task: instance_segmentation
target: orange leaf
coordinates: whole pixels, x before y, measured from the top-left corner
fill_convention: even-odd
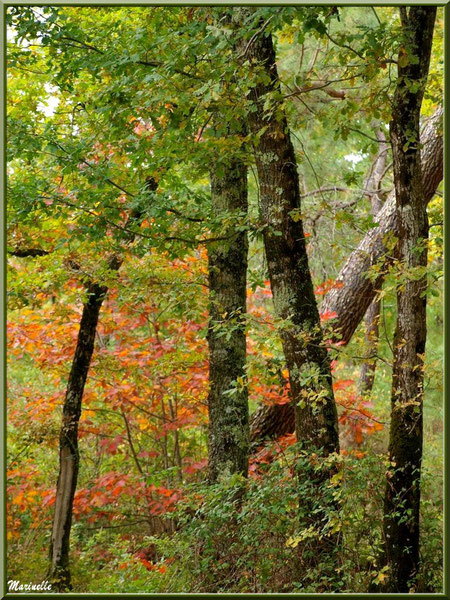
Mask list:
[[[333,383],[333,390],[335,391],[343,389],[347,387],[348,387],[354,383],[354,380],[349,380],[351,379],[347,380],[339,380]]]

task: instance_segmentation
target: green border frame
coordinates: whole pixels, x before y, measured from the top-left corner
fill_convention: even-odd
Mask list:
[[[1,371],[0,393],[2,397],[0,407],[0,432],[3,433],[0,448],[0,464],[4,467],[6,458],[6,255],[6,127],[6,11],[9,6],[100,6],[114,7],[139,6],[241,6],[247,5],[266,6],[315,6],[319,5],[338,6],[369,6],[434,5],[444,8],[444,180],[443,184],[444,194],[444,368],[443,420],[445,425],[450,410],[447,386],[449,380],[446,369],[448,367],[447,350],[449,338],[446,314],[450,308],[448,298],[448,279],[450,268],[446,259],[449,242],[446,235],[447,230],[450,225],[450,212],[446,206],[449,193],[449,169],[446,162],[448,155],[448,135],[450,131],[450,125],[446,116],[450,114],[450,90],[448,61],[450,57],[450,0],[433,1],[429,0],[392,1],[388,0],[371,1],[367,0],[338,0],[334,3],[327,0],[321,0],[301,2],[297,0],[274,1],[206,0],[196,0],[189,2],[172,0],[146,1],[123,0],[115,2],[104,0],[83,0],[43,2],[28,0],[0,0],[0,43],[3,71],[0,81],[0,98],[1,116],[0,121],[1,149],[0,163],[1,193],[0,232],[0,353]],[[125,593],[119,591],[107,593],[69,593],[59,594],[35,593],[6,593],[6,469],[3,468],[0,488],[2,497],[0,526],[1,536],[0,579],[0,598],[83,598],[92,596],[108,598],[112,596],[131,598],[160,597],[227,598],[252,597],[288,598],[337,597],[366,598],[386,598],[393,597],[403,600],[413,597],[422,598],[450,598],[450,572],[445,569],[449,555],[448,549],[449,535],[448,519],[450,510],[447,500],[450,494],[450,479],[446,472],[450,433],[444,429],[444,522],[443,526],[444,544],[444,577],[442,593],[395,594],[348,593],[336,594],[269,593],[265,594],[227,594],[173,593],[169,594]]]

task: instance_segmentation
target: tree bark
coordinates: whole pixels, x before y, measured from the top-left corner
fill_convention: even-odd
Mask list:
[[[374,385],[376,366],[376,360],[375,355],[378,347],[379,335],[379,325],[381,301],[375,298],[370,305],[367,311],[365,319],[365,344],[366,358],[361,367],[360,378],[358,387],[360,395],[370,397]]]
[[[423,181],[420,157],[419,132],[420,110],[429,68],[436,7],[425,6],[400,7],[403,38],[398,61],[398,80],[394,97],[390,131],[392,147],[399,241],[399,262],[403,270],[397,293],[397,321],[394,342],[394,359],[392,389],[392,402],[389,453],[390,467],[387,473],[384,507],[384,559],[389,568],[386,589],[393,593],[410,592],[419,568],[419,529],[420,483],[423,437],[423,373],[426,336],[426,279],[428,222],[423,200]]]
[[[300,212],[300,189],[296,158],[285,114],[276,100],[268,110],[267,106],[280,92],[272,35],[258,34],[249,45],[247,54],[251,67],[257,71],[257,84],[250,90],[254,107],[248,114],[249,125],[255,141],[255,160],[259,183],[261,215],[264,226],[263,237],[275,312],[280,321],[279,332],[289,375],[291,402],[294,411],[296,437],[301,446],[300,461],[303,453],[308,457],[298,470],[299,486],[311,486],[310,493],[303,496],[301,509],[307,514],[305,526],[313,529],[315,533],[313,539],[302,543],[297,549],[308,569],[320,565],[331,581],[336,575],[334,558],[339,544],[338,536],[327,531],[330,512],[337,509],[336,501],[328,495],[329,479],[334,472],[333,467],[325,467],[323,459],[333,453],[339,453],[339,441],[336,405],[333,392],[330,361],[323,337],[308,261],[305,237]],[[316,468],[310,460],[314,456],[321,468]]]
[[[210,291],[210,322],[208,334],[209,354],[209,374],[210,388],[208,401],[209,413],[209,481],[214,483],[221,475],[239,473],[247,477],[249,448],[248,390],[245,371],[246,355],[245,317],[246,311],[246,281],[248,246],[247,232],[236,229],[237,223],[232,223],[224,233],[226,240],[210,244],[208,251],[209,285]],[[223,174],[216,165],[211,174],[211,197],[214,216],[219,218],[225,213],[233,219],[241,219],[247,212],[247,169],[240,159],[233,159],[230,163],[219,166]]]
[[[394,190],[389,196],[377,217],[378,226],[368,232],[358,246],[350,255],[336,279],[343,285],[329,291],[324,298],[320,312],[331,311],[338,315],[335,321],[335,341],[349,342],[381,285],[384,277],[386,267],[392,263],[393,255],[387,251],[383,241],[390,235],[398,236],[398,222],[395,207],[396,199]],[[443,177],[443,161],[442,108],[439,108],[428,121],[421,136],[423,147],[421,153],[423,180],[423,191],[422,204],[424,209],[434,195]],[[268,437],[278,437],[294,431],[294,421],[293,408],[289,405],[277,405],[269,406],[263,405],[251,416],[251,441],[256,444]],[[380,274],[374,281],[364,276],[373,264],[380,264]]]
[[[295,408],[296,437],[310,448],[328,454],[339,450],[337,415],[332,388],[330,364],[326,347],[323,341],[319,315],[309,267],[302,221],[300,217],[300,190],[296,159],[286,118],[283,112],[276,106],[269,112],[264,109],[264,102],[274,93],[280,92],[274,47],[271,35],[256,36],[248,51],[248,59],[263,70],[263,76],[252,90],[252,97],[257,109],[249,112],[249,123],[252,132],[258,140],[255,149],[255,159],[260,189],[260,202],[264,228],[263,237],[275,310],[278,317],[282,319],[280,334],[289,374],[292,402]]]
[[[370,397],[374,384],[376,367],[376,360],[375,356],[378,348],[379,332],[379,324],[381,303],[379,298],[375,297],[367,310],[365,317],[365,346],[366,358],[361,367],[359,386],[359,394]],[[387,160],[388,146],[384,132],[378,127],[375,134],[379,144],[379,150],[374,162],[370,173],[365,183],[364,188],[370,192],[371,212],[372,216],[376,217],[382,207],[383,203],[382,199],[379,194],[381,182],[384,175]]]
[[[100,310],[108,288],[95,283],[90,283],[87,287],[88,298],[84,304],[75,352],[67,385],[63,411],[63,418],[59,441],[59,474],[57,483],[55,507],[51,540],[50,555],[51,566],[49,575],[52,581],[54,589],[61,591],[70,589],[69,550],[73,503],[79,469],[78,426],[81,413],[82,397],[93,352],[97,325]]]
[[[342,287],[330,290],[324,299],[320,311],[332,311],[338,314],[336,322],[336,340],[340,339],[348,343],[380,286],[387,268],[392,262],[394,254],[386,243],[386,239],[393,236],[398,237],[398,220],[396,212],[396,195],[395,191],[390,194],[376,219],[378,226],[370,230],[360,243],[356,250],[352,252],[335,281],[342,283]],[[423,189],[422,205],[424,209],[434,195],[443,175],[442,109],[438,109],[428,123],[421,137],[424,147],[422,152],[423,176]],[[366,275],[372,265],[380,265],[380,275],[372,281]]]
[[[74,497],[76,489],[79,469],[78,427],[81,414],[83,393],[92,357],[99,314],[104,299],[109,288],[91,280],[86,285],[87,299],[83,307],[76,347],[67,386],[63,408],[63,415],[59,441],[59,472],[56,490],[55,508],[50,546],[50,566],[48,575],[56,592],[71,589],[71,577],[69,563],[70,537]],[[107,258],[108,268],[113,271],[118,271],[124,259],[114,253]],[[140,221],[143,215],[141,211],[133,210],[127,222]],[[152,177],[146,181],[146,188],[150,191],[155,191],[158,185]],[[126,245],[131,244],[134,240],[134,234],[127,234]]]

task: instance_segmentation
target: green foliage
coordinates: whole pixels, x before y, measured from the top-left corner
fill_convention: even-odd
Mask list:
[[[339,361],[334,372],[340,414],[342,455],[328,465],[281,440],[255,453],[248,480],[226,478],[213,487],[204,484],[207,449],[207,251],[210,241],[232,227],[249,232],[248,309],[245,319],[248,337],[247,375],[229,390],[229,395],[248,385],[252,410],[262,403],[289,401],[288,377],[278,333],[284,324],[274,318],[262,240],[265,225],[259,205],[261,191],[253,173],[255,138],[241,128],[253,106],[250,89],[264,77],[264,70],[236,58],[235,45],[247,46],[260,28],[274,36],[282,90],[267,98],[266,109],[287,114],[299,167],[303,203],[290,217],[303,220],[310,264],[318,299],[330,289],[347,255],[376,223],[364,187],[378,149],[373,137],[377,128],[388,131],[399,41],[398,10],[393,7],[263,6],[241,12],[240,7],[168,7],[12,6],[8,8],[8,301],[9,314],[8,433],[8,578],[41,581],[47,571],[53,490],[56,482],[61,411],[87,279],[97,279],[110,288],[101,313],[94,356],[84,396],[80,433],[81,468],[71,544],[74,591],[82,593],[281,592],[366,592],[370,582],[382,583],[387,574],[378,559],[382,545],[382,499],[385,480],[396,289],[411,277],[428,276],[428,338],[425,361],[424,450],[421,519],[421,568],[416,591],[442,591],[443,353],[443,200],[438,194],[429,205],[430,234],[428,269],[407,272],[394,262],[380,291],[382,307],[375,385],[370,398],[373,420],[357,421],[366,406],[345,386],[358,378],[365,350],[364,330],[361,326],[348,346],[331,348],[330,357]],[[230,156],[239,156],[249,167],[249,215],[223,213],[212,216],[208,177],[211,167],[223,168]],[[422,111],[427,118],[442,101],[443,19],[439,10],[429,79]],[[315,562],[315,544],[335,535],[340,541],[337,573],[332,555]],[[383,200],[394,186],[389,151],[380,193]],[[125,259],[119,274],[107,267],[111,252]],[[14,251],[34,247],[50,253],[21,259]],[[322,530],[310,529],[309,514],[323,510]],[[312,368],[300,373],[305,386],[318,380]],[[234,315],[223,335],[231,337],[242,315]],[[375,263],[366,276],[375,281],[385,267]],[[389,234],[384,241],[388,252],[395,253],[396,238]],[[321,483],[321,469],[331,469],[332,477]],[[327,333],[334,334],[333,315],[328,315]]]
[[[308,514],[301,508],[317,500],[317,490],[291,476],[290,467],[295,461],[300,470],[310,467],[307,457],[298,461],[296,447],[291,447],[278,462],[264,468],[262,477],[246,482],[226,479],[213,486],[195,486],[174,518],[179,524],[178,531],[171,537],[151,539],[157,546],[159,555],[165,557],[168,564],[169,579],[162,580],[160,589],[166,593],[182,592],[187,589],[197,592],[272,593],[280,592],[323,593],[337,588],[342,592],[364,592],[374,579],[382,581],[384,570],[378,564],[382,541],[381,534],[383,509],[384,455],[359,458],[348,456],[341,461],[340,476],[323,490],[330,498],[338,492],[340,504],[339,513],[331,505],[324,517],[324,532],[311,531],[308,526]],[[440,511],[440,505],[426,495],[431,479],[429,472],[424,472],[425,500],[422,505],[423,541],[423,564],[420,579],[420,590],[437,591],[442,587],[442,562],[436,558],[442,554],[442,530],[434,527],[436,511]],[[342,537],[338,560],[338,578],[327,575],[334,566],[334,561],[315,563],[315,546],[331,522]]]

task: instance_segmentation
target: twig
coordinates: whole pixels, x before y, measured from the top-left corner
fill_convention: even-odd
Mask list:
[[[127,435],[127,437],[132,454],[135,464],[139,472],[142,476],[144,476],[144,472],[141,466],[135,450],[131,435],[131,433],[128,421],[125,414],[123,410],[121,412],[125,424]]]
[[[384,144],[387,142],[384,140],[379,140],[367,134],[366,133],[354,128],[348,127],[347,129],[354,132],[359,134],[379,144]]]
[[[18,248],[13,250],[7,250],[7,253],[12,256],[19,257],[35,257],[48,255],[52,251],[48,251],[40,248],[32,248],[22,249]]]

